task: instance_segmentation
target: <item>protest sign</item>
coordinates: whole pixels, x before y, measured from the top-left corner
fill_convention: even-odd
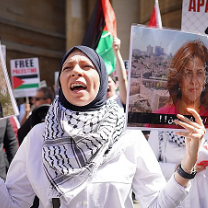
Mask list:
[[[199,33],[204,35],[207,34],[208,36],[208,0],[183,0],[182,15],[182,21],[181,28],[183,31],[194,32]]]
[[[40,83],[39,71],[39,67],[38,58],[28,58],[24,59],[16,59],[10,60],[11,73],[13,90],[15,98],[16,97],[26,97],[33,96],[35,95]]]
[[[14,97],[13,94],[6,66],[5,61],[5,46],[0,45],[1,46],[0,53],[0,78],[1,76],[0,83],[0,119],[11,116],[20,114],[19,113],[18,108]],[[3,48],[3,53],[2,51]]]
[[[208,43],[207,36],[175,30],[149,28],[139,25],[133,25],[131,28],[130,53],[129,60],[129,75],[127,105],[127,127],[145,129],[149,128],[164,129],[175,129],[180,128],[173,123],[177,113],[180,113],[194,120],[194,119],[186,114],[182,104],[187,103],[193,108],[200,109],[200,114],[204,120],[206,127],[208,126],[208,103],[203,101],[208,95],[208,49],[207,51]]]

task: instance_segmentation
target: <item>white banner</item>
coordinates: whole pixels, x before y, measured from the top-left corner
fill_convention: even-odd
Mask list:
[[[206,33],[208,36],[208,0],[183,0],[182,17],[182,19],[181,30],[189,32],[193,32],[198,33],[205,35]]]

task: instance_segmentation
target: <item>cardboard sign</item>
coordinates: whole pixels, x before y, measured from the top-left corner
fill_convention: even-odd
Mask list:
[[[206,36],[173,30],[153,28],[149,28],[139,25],[133,25],[131,28],[130,53],[129,60],[129,75],[127,105],[127,127],[132,128],[149,129],[147,128],[166,129],[177,129],[181,127],[174,124],[174,120],[178,113],[185,115],[194,121],[194,118],[186,113],[186,108],[183,108],[184,103],[188,103],[193,108],[200,109],[200,114],[204,122],[205,126],[208,126],[208,101],[204,102],[204,100],[208,95],[208,40]]]
[[[11,116],[20,114],[19,113],[18,108],[14,97],[13,94],[6,66],[5,61],[5,46],[0,45],[1,46],[0,53],[0,78],[1,76],[0,83],[0,119]],[[3,53],[2,51],[3,48]]]
[[[39,67],[38,58],[28,58],[24,59],[18,59],[10,60],[11,73],[13,90],[15,98],[16,97],[26,97],[33,96],[35,95],[40,83],[39,71]]]
[[[182,20],[181,29],[184,31],[186,31],[198,33],[205,35],[208,35],[208,0],[183,0],[182,16]]]

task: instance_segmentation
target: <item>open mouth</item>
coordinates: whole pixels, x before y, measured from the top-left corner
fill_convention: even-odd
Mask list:
[[[83,84],[81,83],[75,83],[73,84],[72,84],[70,88],[72,91],[77,90],[84,90],[88,88]]]

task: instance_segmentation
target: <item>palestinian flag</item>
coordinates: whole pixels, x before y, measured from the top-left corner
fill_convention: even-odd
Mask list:
[[[26,75],[14,76],[12,77],[13,89],[17,90],[20,89],[39,88],[39,84],[38,79],[39,79],[37,74],[32,74],[30,75]]]
[[[83,40],[82,45],[85,45],[92,48],[96,50],[98,54],[102,57],[106,65],[107,70],[108,74],[112,73],[115,69],[116,63],[114,52],[112,48],[113,38],[113,36],[117,36],[116,21],[116,17],[112,7],[109,1],[110,0],[97,0],[96,4],[94,9],[88,26],[87,31]]]
[[[162,23],[160,11],[159,6],[158,0],[155,0],[155,3],[153,11],[151,16],[149,22],[148,26],[151,27],[155,27],[163,29],[162,28]]]

